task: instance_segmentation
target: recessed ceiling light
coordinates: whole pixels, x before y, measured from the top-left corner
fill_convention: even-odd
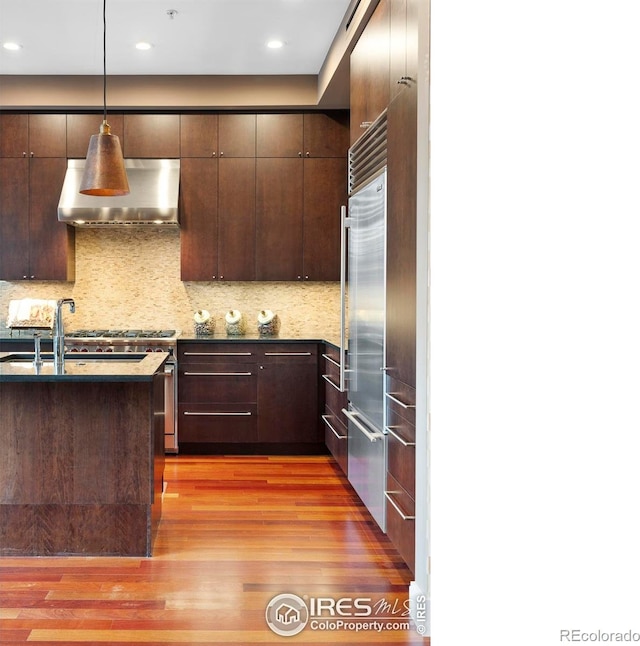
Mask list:
[[[273,39],[267,42],[267,47],[273,49],[278,49],[282,47],[283,47],[284,43],[282,41]]]
[[[148,50],[152,48],[152,44],[147,42],[139,42],[134,46],[139,50]]]
[[[3,45],[4,49],[11,51],[16,51],[21,49],[23,47],[19,44],[14,42],[5,42]]]

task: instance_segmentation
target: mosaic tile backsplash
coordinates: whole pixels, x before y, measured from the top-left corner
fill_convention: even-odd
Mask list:
[[[215,319],[215,332],[225,332],[224,314],[230,309],[238,309],[246,316],[247,332],[256,332],[258,311],[267,308],[278,314],[281,325],[280,336],[303,336],[338,339],[340,327],[340,284],[332,282],[181,282],[180,277],[180,235],[178,229],[135,228],[119,227],[115,229],[77,229],[76,234],[76,281],[71,283],[42,281],[0,282],[0,332],[6,333],[6,322],[10,299],[26,298],[54,299],[72,296],[76,303],[76,314],[71,314],[65,309],[64,320],[68,330],[84,328],[176,328],[187,334],[193,333],[193,315],[196,310],[207,309]]]

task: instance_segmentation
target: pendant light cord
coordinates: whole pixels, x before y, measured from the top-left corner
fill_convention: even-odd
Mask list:
[[[103,120],[105,123],[107,119],[106,100],[106,88],[107,84],[106,71],[106,0],[103,0]]]

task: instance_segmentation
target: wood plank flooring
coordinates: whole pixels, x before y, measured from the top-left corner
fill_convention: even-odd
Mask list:
[[[263,643],[322,644],[429,644],[429,639],[420,637],[413,626],[401,627],[411,574],[385,535],[378,528],[330,457],[177,456],[166,459],[163,516],[151,558],[70,557],[62,558],[4,558],[0,560],[0,644],[138,644],[258,644]],[[374,618],[392,628],[385,631],[311,628],[311,620],[299,634],[288,637],[275,634],[267,625],[264,612],[274,595],[295,594],[309,603],[315,598],[366,598],[374,610]],[[373,617],[344,617],[344,621],[369,620]],[[326,611],[318,619],[336,622]]]

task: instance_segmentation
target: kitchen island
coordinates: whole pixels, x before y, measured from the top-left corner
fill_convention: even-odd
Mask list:
[[[34,366],[32,356],[20,353],[0,353],[0,556],[94,555],[151,556],[154,536],[161,516],[164,458],[164,364],[169,355],[163,351],[148,354],[112,355],[108,358],[88,354],[67,356],[62,370],[55,372],[51,354],[42,353],[42,365]]]

